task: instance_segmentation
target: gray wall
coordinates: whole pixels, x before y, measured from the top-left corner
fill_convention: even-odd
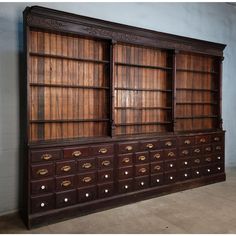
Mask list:
[[[225,51],[223,91],[223,111],[224,127],[227,131],[226,136],[226,160],[227,166],[232,165],[236,165],[236,160],[235,156],[236,152],[234,141],[236,140],[236,124],[235,120],[236,114],[236,95],[235,91],[236,81],[234,77],[236,73],[236,68],[235,64],[236,60],[236,7],[223,3],[67,3],[40,3],[40,5],[61,10],[117,22],[174,34],[227,44],[228,45]],[[18,55],[22,50],[22,12],[27,5],[35,5],[37,4],[15,3],[0,3],[0,214],[15,211],[19,208],[18,203],[18,193],[21,187],[18,183],[19,179],[19,122],[19,88],[18,63],[19,65]]]

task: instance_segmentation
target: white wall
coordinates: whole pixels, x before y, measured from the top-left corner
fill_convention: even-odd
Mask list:
[[[223,75],[224,79],[223,84],[223,111],[224,127],[227,131],[226,136],[226,161],[227,165],[236,165],[236,151],[235,147],[236,133],[236,92],[235,94],[236,81],[234,77],[236,74],[236,68],[235,64],[236,60],[236,8],[225,3],[39,3],[44,6],[83,15],[155,30],[190,37],[227,44],[225,52],[224,70]],[[18,210],[18,192],[21,187],[18,183],[19,179],[19,102],[19,83],[20,79],[18,75],[18,55],[22,48],[22,12],[26,6],[39,5],[40,4],[19,3],[0,3],[0,214]]]

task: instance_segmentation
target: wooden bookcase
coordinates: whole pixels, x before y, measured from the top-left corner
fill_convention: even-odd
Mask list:
[[[47,223],[61,219],[62,215],[66,218],[98,210],[151,197],[225,180],[224,161],[224,132],[222,128],[221,100],[222,66],[224,45],[157,32],[76,15],[35,6],[24,10],[25,40],[25,65],[26,77],[24,93],[27,97],[25,104],[27,110],[24,116],[26,127],[24,131],[27,136],[25,146],[27,150],[25,154],[25,193],[24,219],[28,227]]]

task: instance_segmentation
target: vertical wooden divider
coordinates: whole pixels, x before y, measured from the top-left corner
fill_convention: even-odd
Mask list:
[[[173,50],[172,53],[172,131],[175,132],[176,130],[176,54],[180,52],[176,50]]]
[[[218,110],[219,108],[218,115],[218,127],[216,128],[221,129],[222,129],[223,124],[222,115],[222,79],[223,67],[223,63],[224,57],[220,57],[217,63],[218,63],[219,68],[218,75],[218,82],[219,80],[218,89]]]

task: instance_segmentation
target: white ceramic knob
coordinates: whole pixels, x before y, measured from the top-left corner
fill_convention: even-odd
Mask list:
[[[40,205],[42,208],[45,206],[45,203],[42,202]]]
[[[123,172],[126,174],[124,175],[128,175],[128,171]]]
[[[172,176],[169,177],[172,181],[173,177]]]
[[[66,198],[65,197],[64,202],[68,202],[68,198]]]
[[[143,186],[144,186],[144,182],[141,182],[140,185]]]
[[[196,171],[197,176],[199,173],[199,171]]]
[[[219,167],[216,169],[221,170],[221,168]]]
[[[173,167],[173,164],[168,165],[171,167]]]
[[[104,192],[107,193],[110,191],[107,189],[105,189]]]
[[[88,193],[86,193],[85,196],[88,197],[91,195]]]
[[[222,158],[219,156],[216,158],[219,160]]]
[[[186,165],[189,163],[186,161],[183,163]]]
[[[125,185],[124,188],[127,189],[128,189],[128,185]]]
[[[161,181],[158,179],[156,179],[156,182],[159,183]]]
[[[208,169],[206,170],[209,172],[212,170]]]
[[[104,177],[105,177],[106,179],[110,176],[106,174]]]
[[[41,190],[45,190],[46,188],[46,186],[42,185],[41,188]]]
[[[189,175],[186,173],[183,175],[186,177]]]

